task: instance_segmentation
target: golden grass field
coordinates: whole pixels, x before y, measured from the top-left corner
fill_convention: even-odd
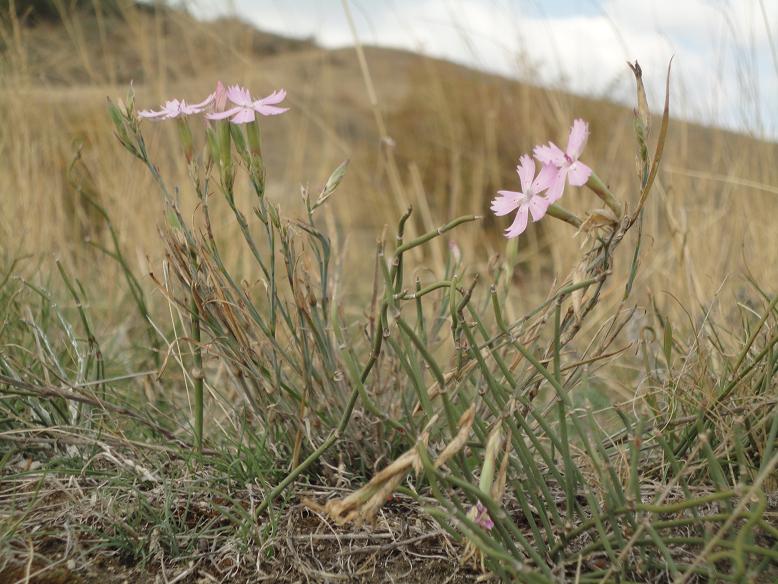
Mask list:
[[[271,186],[268,193],[287,208],[300,207],[299,186],[318,187],[341,160],[351,159],[349,176],[332,205],[331,222],[338,227],[348,255],[369,249],[383,225],[392,224],[409,203],[417,207],[420,227],[430,227],[465,212],[486,215],[495,190],[515,184],[513,166],[519,155],[547,136],[562,140],[572,117],[581,116],[591,121],[591,137],[585,158],[617,193],[634,202],[635,148],[630,111],[620,106],[515,82],[406,52],[367,47],[366,56],[385,130],[397,146],[383,146],[355,51],[346,49],[332,51],[263,34],[237,22],[203,23],[177,11],[157,15],[127,8],[123,18],[83,18],[66,12],[64,21],[30,29],[4,20],[3,88],[0,99],[4,123],[0,162],[4,184],[0,236],[7,257],[33,255],[26,263],[31,266],[56,256],[75,266],[89,255],[83,239],[106,237],[69,182],[85,180],[105,204],[138,269],[160,259],[154,252],[161,205],[148,178],[138,178],[137,163],[127,158],[112,136],[105,98],[122,98],[131,80],[140,107],[153,107],[170,95],[195,100],[211,91],[216,79],[241,82],[261,93],[286,87],[294,114],[268,121],[264,129]],[[712,302],[717,292],[728,294],[749,271],[766,282],[775,281],[778,261],[771,223],[778,196],[777,145],[728,132],[673,120],[658,190],[646,219],[647,240],[641,277],[664,305],[670,295],[697,306]],[[552,276],[563,277],[580,245],[561,225],[543,225],[518,243],[523,268],[517,282],[542,296]],[[193,204],[170,126],[147,124],[151,151],[179,181],[183,205]],[[490,254],[505,251],[497,222],[490,217],[460,243],[470,262],[486,262]],[[79,144],[83,145],[81,160],[71,180],[66,175]],[[565,203],[576,213],[588,210],[572,196]],[[663,78],[665,71],[645,71],[646,76]],[[664,96],[650,96],[657,105]]]

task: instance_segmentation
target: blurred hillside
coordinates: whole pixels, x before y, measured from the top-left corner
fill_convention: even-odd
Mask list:
[[[86,188],[106,206],[136,267],[142,271],[159,259],[155,250],[161,200],[143,169],[115,143],[105,108],[105,97],[121,98],[132,81],[139,108],[155,107],[166,98],[203,99],[218,80],[246,84],[258,97],[283,86],[289,93],[290,114],[262,121],[272,197],[288,208],[299,206],[301,184],[316,190],[343,158],[352,159],[348,176],[333,201],[325,221],[339,230],[338,248],[356,257],[370,250],[383,224],[392,224],[407,204],[415,205],[415,229],[426,229],[464,212],[487,215],[481,226],[457,236],[470,262],[485,264],[490,254],[506,250],[500,231],[508,222],[488,217],[488,204],[497,189],[519,185],[513,168],[519,156],[548,138],[564,144],[571,119],[582,116],[591,122],[591,139],[583,157],[618,194],[634,204],[638,195],[631,110],[614,104],[536,87],[404,51],[367,47],[366,58],[379,102],[371,107],[354,49],[326,50],[312,43],[264,33],[236,18],[202,23],[184,11],[123,1],[78,3],[51,0],[45,19],[8,4],[0,20],[1,62],[0,113],[5,121],[0,142],[0,175],[4,180],[0,205],[0,245],[7,257],[55,253],[76,267],[88,264],[91,251],[83,240],[108,238],[99,220],[78,193]],[[675,121],[671,129],[657,196],[647,208],[644,278],[654,278],[657,290],[670,289],[700,303],[707,302],[728,274],[751,270],[765,278],[778,278],[778,249],[769,219],[776,209],[778,147],[735,134]],[[519,240],[517,281],[542,295],[552,276],[565,276],[580,243],[565,225],[546,220]],[[145,136],[165,175],[181,188],[182,203],[191,208],[185,169],[171,125],[147,123]],[[581,216],[598,201],[580,189],[569,189],[562,204]],[[227,243],[236,231],[225,213],[217,229]],[[663,78],[666,71],[646,71],[644,75]],[[82,148],[80,162],[70,166],[77,149]],[[387,125],[383,141],[376,118]],[[648,96],[658,105],[664,96]]]
[[[312,43],[264,33],[237,19],[222,19],[209,25],[204,25],[182,10],[127,0],[35,0],[31,2],[4,0],[0,4],[4,18],[0,45],[5,57],[6,72],[20,73],[39,83],[62,85],[109,83],[115,84],[144,83],[151,77],[173,80],[194,76],[201,68],[221,65],[219,50],[237,51],[247,57],[258,58],[312,47]]]

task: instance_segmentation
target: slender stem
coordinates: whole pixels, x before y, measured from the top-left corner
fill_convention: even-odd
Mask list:
[[[572,213],[557,204],[553,204],[548,207],[547,212],[548,215],[568,223],[576,228],[580,228],[582,224],[582,220]]]
[[[603,181],[599,178],[595,172],[592,173],[586,184],[619,218],[623,215],[624,211],[623,207],[616,198]]]
[[[451,288],[452,282],[448,280],[442,280],[444,281],[437,282],[423,288],[417,286],[417,288],[414,293],[402,292],[394,295],[395,299],[404,300],[417,300],[429,293],[442,288]]]
[[[467,215],[455,219],[441,227],[428,232],[427,233],[399,246],[395,252],[395,257],[399,257],[405,252],[411,249],[424,244],[438,236],[462,224],[474,221],[481,219],[481,216],[473,215]]]
[[[192,336],[194,341],[194,368],[192,375],[194,382],[194,417],[195,447],[198,452],[202,452],[203,436],[204,388],[204,378],[203,363],[201,341],[201,330],[199,309],[193,295],[192,294],[191,307],[192,314],[191,319]]]

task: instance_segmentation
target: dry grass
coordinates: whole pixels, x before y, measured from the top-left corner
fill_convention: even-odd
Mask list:
[[[155,15],[129,10],[124,21],[105,23],[121,42],[124,66],[94,39],[96,26],[86,18],[70,18],[83,29],[80,36],[61,28],[22,30],[20,49],[5,52],[6,83],[0,101],[5,125],[1,147],[5,186],[0,233],[10,255],[54,253],[73,263],[84,253],[83,238],[99,228],[67,182],[66,173],[78,140],[84,144],[83,158],[95,191],[101,195],[136,265],[146,272],[144,256],[157,260],[153,248],[159,205],[147,179],[136,179],[137,165],[123,156],[111,135],[104,106],[106,96],[122,96],[131,78],[142,105],[153,106],[168,94],[195,98],[209,91],[216,77],[244,82],[260,91],[284,86],[297,115],[267,125],[268,167],[275,183],[270,191],[290,208],[299,205],[298,184],[319,185],[340,159],[352,158],[351,173],[334,203],[333,222],[349,235],[351,251],[363,249],[384,223],[393,224],[406,202],[430,209],[419,221],[435,225],[464,212],[484,213],[495,190],[515,183],[510,161],[548,135],[558,138],[573,116],[584,116],[592,122],[592,136],[586,160],[607,175],[613,190],[633,198],[634,143],[629,114],[621,107],[516,83],[411,54],[383,49],[367,49],[367,57],[389,133],[396,143],[398,177],[391,175],[375,128],[355,55],[350,50],[326,51],[303,45],[274,54],[251,49],[253,32],[223,34],[221,24],[200,24],[179,13]],[[648,262],[641,275],[665,304],[664,290],[696,304],[708,302],[726,275],[739,275],[748,269],[774,280],[778,246],[764,241],[776,199],[776,146],[718,130],[674,122],[669,136],[666,167],[660,176],[660,190],[648,215]],[[547,278],[538,279],[539,272],[562,277],[577,253],[578,243],[550,227],[546,233],[531,231],[519,254],[530,269],[522,282],[536,294],[544,292]],[[185,168],[177,162],[171,128],[150,128],[151,149],[159,161],[185,186]],[[503,251],[493,220],[484,223],[487,246],[462,242],[470,261],[485,261],[489,251]],[[566,204],[579,213],[586,209],[570,196]],[[713,233],[718,253],[709,253]],[[194,198],[183,192],[184,205]],[[66,58],[67,68],[53,57]],[[109,60],[98,69],[99,58]],[[543,241],[556,241],[551,249]]]
[[[378,100],[372,108],[365,90],[365,73],[353,49],[330,50],[261,33],[239,22],[202,23],[179,11],[140,9],[124,1],[118,14],[93,16],[62,10],[61,21],[32,26],[1,16],[0,173],[5,193],[0,199],[0,372],[22,371],[30,386],[4,383],[0,438],[3,480],[0,543],[8,546],[0,579],[49,582],[106,581],[102,571],[138,581],[330,581],[342,579],[467,582],[478,579],[481,566],[459,564],[464,548],[427,511],[456,511],[464,500],[427,497],[410,478],[370,526],[338,528],[288,499],[284,514],[256,523],[255,510],[298,458],[326,437],[348,395],[332,380],[321,380],[320,395],[305,402],[319,417],[290,401],[266,417],[275,395],[257,412],[246,406],[234,371],[260,373],[264,364],[233,368],[231,337],[206,328],[205,354],[213,403],[206,430],[212,438],[201,455],[190,451],[191,340],[185,298],[204,299],[197,272],[211,285],[222,277],[214,265],[191,274],[171,256],[193,250],[165,233],[165,209],[152,178],[116,142],[104,98],[123,96],[131,80],[141,108],[154,106],[170,95],[194,100],[210,92],[216,79],[244,83],[259,94],[285,86],[293,112],[262,125],[269,201],[294,218],[304,218],[300,184],[316,193],[342,159],[351,159],[347,177],[320,217],[333,239],[336,287],[346,331],[315,362],[326,372],[326,355],[353,344],[361,359],[375,323],[374,280],[363,267],[374,260],[376,234],[414,205],[407,232],[418,235],[463,214],[485,214],[494,191],[516,185],[512,162],[542,139],[562,140],[572,117],[587,118],[592,132],[585,159],[633,209],[639,196],[632,115],[625,107],[500,78],[407,52],[367,47],[364,52]],[[634,441],[621,422],[625,413],[651,412],[668,425],[645,429],[655,447],[646,454],[643,498],[669,505],[738,487],[748,467],[767,493],[762,519],[775,525],[777,479],[763,476],[776,426],[774,282],[778,281],[778,240],[772,224],[778,210],[778,145],[675,120],[670,127],[663,164],[644,215],[640,266],[629,307],[623,303],[636,237],[617,251],[611,278],[563,357],[571,370],[576,415],[596,417],[592,431],[607,446],[608,471],[632,486]],[[570,279],[584,243],[562,222],[543,221],[512,247],[499,234],[502,224],[492,217],[453,236],[472,272],[489,278],[505,269],[505,317],[512,322]],[[394,346],[368,389],[383,411],[358,408],[342,440],[293,493],[323,500],[353,491],[414,443],[378,422],[385,413],[401,418],[408,381]],[[171,126],[147,124],[144,130],[154,162],[176,187],[183,220],[200,230],[205,223]],[[230,209],[224,203],[208,209],[223,259],[251,300],[264,309],[265,288]],[[708,409],[713,448],[697,445],[673,480],[666,474],[675,461],[661,441],[665,431],[694,430],[695,412]],[[162,350],[162,369],[149,355],[147,329],[124,282],[125,271],[99,249],[113,250],[111,225],[131,271],[137,273]],[[406,273],[427,280],[448,276],[446,243],[435,240],[407,255]],[[711,535],[729,512],[745,534],[749,515],[731,512],[740,499],[701,505],[692,512],[719,517],[683,532],[689,538]],[[593,526],[570,537],[567,525],[556,533],[564,543],[557,576],[575,575],[574,553],[600,543]],[[235,335],[241,357],[265,350],[243,307],[225,319],[247,318]],[[524,536],[540,541],[531,514],[510,494],[504,505]],[[549,308],[531,340],[550,368],[554,336],[540,330],[554,319]],[[611,492],[593,457],[572,453],[599,494]],[[685,566],[701,548],[676,544],[668,554]],[[315,245],[299,238],[292,251],[310,269]],[[569,191],[564,206],[583,217],[590,201]],[[554,482],[547,502],[561,514],[568,495]],[[775,533],[767,529],[748,541],[775,552]],[[544,386],[537,408],[552,414],[553,392]],[[607,553],[595,550],[583,567],[596,573]],[[236,206],[248,214],[253,203],[241,182]],[[284,430],[291,421],[300,424],[293,453]],[[636,548],[626,561],[639,567],[646,558]],[[476,433],[466,451],[479,453],[483,436]],[[79,422],[55,424],[60,409]],[[729,379],[736,381],[724,400],[716,397]],[[110,226],[89,199],[106,208]],[[294,326],[281,341],[292,347]],[[100,376],[88,377],[95,358]],[[197,253],[208,259],[207,241]],[[63,277],[76,283],[69,293]]]

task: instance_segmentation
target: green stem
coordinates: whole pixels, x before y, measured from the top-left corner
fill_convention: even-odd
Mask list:
[[[395,252],[395,257],[399,257],[405,252],[423,244],[462,224],[474,221],[481,219],[481,216],[473,215],[468,215],[457,218],[437,229],[430,231],[425,234],[405,243],[397,248]],[[395,268],[394,272],[397,273]]]
[[[443,280],[422,288],[417,285],[417,287],[414,293],[400,292],[399,294],[395,294],[394,298],[397,300],[417,300],[429,293],[442,288],[449,288],[452,286],[452,282],[448,280]]]
[[[557,204],[553,204],[548,207],[546,214],[548,215],[568,223],[578,229],[582,224],[582,220],[572,213]]]
[[[592,173],[586,184],[619,218],[622,217],[624,211],[623,207],[601,179],[597,175],[594,171]]]
[[[193,295],[192,294],[191,307],[192,314],[191,318],[192,334],[194,345],[194,368],[192,375],[194,382],[194,417],[195,447],[198,452],[202,452],[203,434],[204,391],[204,377],[201,338],[200,316],[199,309]]]
[[[636,511],[660,515],[678,513],[718,501],[736,496],[734,491],[729,490],[701,497],[684,500],[664,505],[638,503],[634,507],[619,507],[613,511],[614,515],[625,515]],[[651,522],[656,529],[665,528],[672,528],[690,524],[700,524],[706,522],[719,522],[729,518],[731,514],[716,514],[708,516],[702,515],[698,518],[685,518],[673,520]],[[572,530],[564,534],[561,540],[551,551],[551,557],[555,557],[563,550],[567,543],[594,527],[596,522],[593,518],[580,524]]]

